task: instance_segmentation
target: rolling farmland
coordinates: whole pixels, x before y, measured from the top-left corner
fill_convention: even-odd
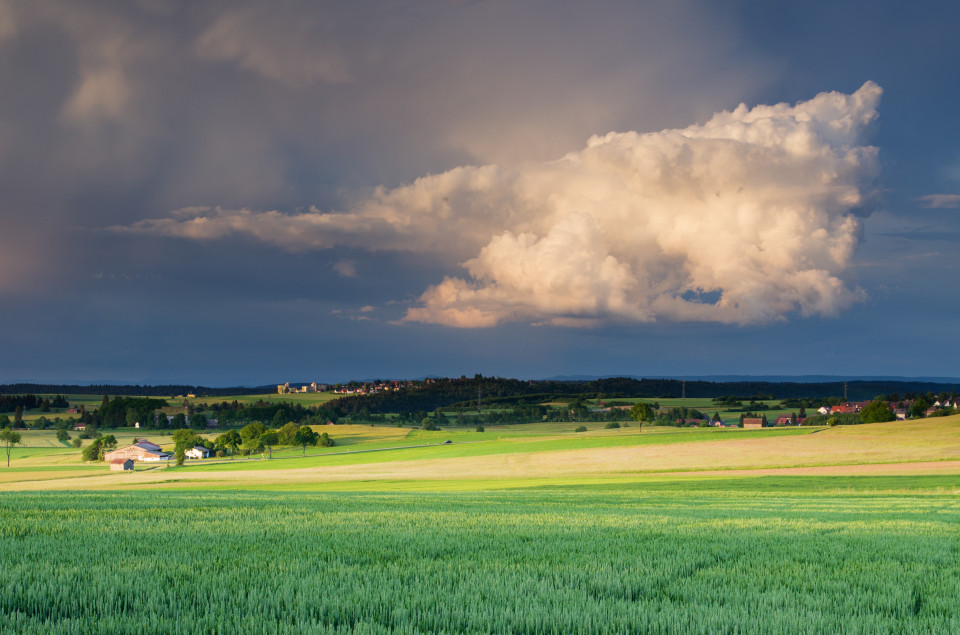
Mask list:
[[[960,532],[960,416],[927,420],[821,429],[709,430],[667,428],[573,431],[572,424],[490,427],[485,431],[427,431],[367,426],[322,426],[343,443],[310,456],[267,460],[194,462],[181,468],[153,467],[123,474],[79,462],[74,448],[17,447],[10,470],[0,472],[0,583],[0,632],[127,632],[156,629],[186,632],[578,633],[689,632],[957,632],[960,628]]]

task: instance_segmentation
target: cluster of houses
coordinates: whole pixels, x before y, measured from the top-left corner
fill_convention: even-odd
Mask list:
[[[373,394],[385,391],[398,390],[402,388],[417,388],[417,383],[409,381],[383,381],[358,384],[353,383],[341,386],[336,386],[332,390],[335,394],[350,395],[362,395]],[[307,385],[291,386],[289,381],[285,383],[277,385],[277,394],[315,393],[328,391],[329,385],[313,382]],[[427,384],[434,383],[434,379],[428,378],[422,381]]]
[[[334,389],[333,393],[340,394],[358,394],[360,395],[373,394],[385,391],[398,390],[402,388],[415,387],[414,383],[410,381],[387,381],[375,383],[365,383],[355,386],[342,386]]]
[[[867,401],[860,402],[848,402],[832,406],[823,406],[819,408],[817,412],[822,415],[841,414],[854,414],[858,413],[871,402]],[[895,402],[886,402],[895,415],[897,420],[905,420],[911,407],[915,404],[914,400],[906,400]],[[960,407],[960,399],[954,400],[948,398],[942,401],[936,400],[925,410],[925,416],[928,416],[943,408],[956,408]]]
[[[309,393],[323,392],[328,388],[325,384],[319,384],[315,382],[311,382],[309,385],[303,385],[298,388],[297,386],[291,386],[289,382],[277,385],[277,394],[284,394]]]
[[[110,466],[111,471],[120,471],[133,470],[136,461],[154,463],[164,461],[168,461],[172,458],[171,454],[163,451],[161,447],[145,439],[138,438],[134,444],[104,453],[104,459]],[[211,451],[207,448],[200,446],[196,446],[185,451],[186,458],[200,459],[209,457]]]

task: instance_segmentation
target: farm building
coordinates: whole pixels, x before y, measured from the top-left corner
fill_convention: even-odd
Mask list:
[[[187,458],[200,459],[205,458],[209,458],[210,454],[210,450],[204,447],[200,446],[196,446],[185,451],[185,455]]]
[[[134,443],[140,447],[148,449],[157,452],[161,452],[161,447],[158,445],[151,442],[144,438],[136,438]]]
[[[104,459],[111,462],[115,459],[131,459],[135,461],[142,461],[153,462],[171,459],[171,455],[163,452],[154,444],[148,442],[146,443],[136,443],[104,454]]]
[[[784,416],[778,417],[775,421],[775,425],[779,426],[790,425],[802,425],[806,418],[796,418],[794,422],[792,415],[790,416]]]
[[[763,427],[763,422],[762,418],[747,417],[743,419],[743,429],[754,429]]]
[[[131,459],[126,459],[118,458],[110,461],[110,471],[128,471],[134,469],[134,461]]]

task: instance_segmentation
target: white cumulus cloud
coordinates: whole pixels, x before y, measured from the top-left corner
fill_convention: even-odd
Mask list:
[[[878,168],[877,149],[864,143],[882,91],[871,81],[852,94],[823,93],[806,102],[748,107],[717,113],[704,124],[649,133],[625,132],[592,137],[583,148],[553,161],[507,168],[494,165],[456,168],[394,189],[381,188],[342,213],[314,209],[296,214],[210,208],[183,209],[170,218],[141,221],[118,231],[207,239],[242,233],[293,251],[341,246],[430,253],[465,269],[466,275],[449,277],[424,292],[403,319],[461,327],[485,327],[511,321],[577,326],[614,321],[628,323],[664,320],[760,323],[783,319],[797,310],[803,315],[833,315],[855,303],[863,294],[841,279],[859,241],[861,211],[867,207]]]

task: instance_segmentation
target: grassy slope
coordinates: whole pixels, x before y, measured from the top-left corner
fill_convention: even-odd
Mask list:
[[[0,489],[188,486],[322,489],[327,488],[498,488],[511,484],[524,486],[573,480],[635,479],[652,474],[665,473],[888,464],[893,472],[903,463],[921,463],[908,469],[945,472],[957,471],[954,462],[960,461],[960,416],[905,423],[899,422],[828,429],[788,428],[753,431],[661,428],[638,433],[635,429],[603,430],[575,434],[566,426],[509,426],[480,433],[469,431],[424,432],[395,428],[364,426],[325,427],[340,443],[329,450],[309,449],[317,455],[300,458],[300,447],[285,451],[292,458],[271,460],[204,462],[175,468],[141,465],[135,474],[109,474],[103,466],[84,466],[78,462],[76,449],[15,448],[13,467],[0,471]],[[437,443],[449,438],[454,444],[373,452],[356,452],[360,450]]]

